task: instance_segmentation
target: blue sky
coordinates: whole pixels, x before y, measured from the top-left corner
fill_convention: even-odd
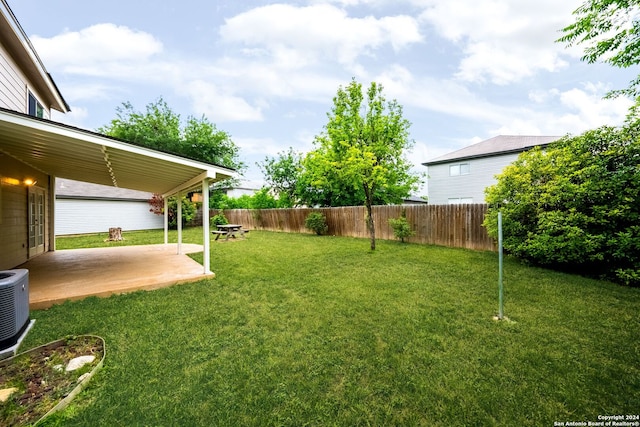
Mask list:
[[[8,1],[11,7],[70,106],[72,113],[53,115],[53,119],[94,131],[116,117],[116,108],[127,100],[139,111],[162,96],[181,118],[205,116],[228,133],[240,148],[241,159],[250,167],[244,176],[251,181],[263,180],[256,163],[291,147],[303,153],[313,149],[313,138],[323,130],[337,87],[347,85],[353,77],[367,87],[372,80],[381,83],[388,99],[396,99],[412,124],[411,135],[416,147],[407,155],[417,171],[425,172],[420,163],[499,134],[546,135],[577,134],[597,126],[621,124],[631,103],[628,99],[603,100],[603,95],[610,89],[626,87],[637,70],[619,70],[603,64],[585,64],[579,60],[583,48],[569,48],[554,42],[583,0],[358,0],[221,1],[187,0],[168,2],[146,0],[95,2],[83,0],[61,0],[45,2]]]

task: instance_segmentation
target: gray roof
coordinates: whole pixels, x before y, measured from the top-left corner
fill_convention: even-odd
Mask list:
[[[561,138],[561,136],[525,136],[517,135],[513,136],[507,135],[500,135],[489,139],[466,147],[444,155],[422,164],[426,166],[449,162],[456,160],[461,160],[505,154],[522,152],[527,150],[536,146],[546,146],[555,141]]]
[[[152,198],[152,193],[142,191],[126,189],[103,185],[84,182],[60,178],[56,178],[56,197],[63,199],[90,199],[113,200],[148,200]]]

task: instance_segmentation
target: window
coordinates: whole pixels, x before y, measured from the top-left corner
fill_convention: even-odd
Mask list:
[[[467,175],[470,173],[470,164],[468,163],[462,163],[458,164],[453,164],[449,166],[449,168],[450,176],[454,176]]]
[[[29,92],[28,97],[28,114],[35,117],[42,118],[44,117],[44,108],[31,92]]]
[[[448,200],[448,204],[473,204],[473,198],[471,197],[460,197],[458,198],[449,198]]]

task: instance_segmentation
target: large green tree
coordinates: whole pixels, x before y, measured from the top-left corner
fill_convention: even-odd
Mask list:
[[[241,171],[245,166],[239,159],[239,150],[228,133],[220,130],[204,116],[199,119],[189,116],[183,126],[180,115],[175,113],[161,97],[158,100],[147,105],[145,112],[136,111],[131,103],[125,102],[116,109],[116,118],[106,125],[97,130],[101,133],[156,150],[175,154],[192,159]]]
[[[309,152],[303,162],[305,167],[303,185],[310,192],[332,204],[334,200],[347,195],[349,204],[366,206],[367,212],[367,225],[371,240],[371,249],[375,251],[375,225],[372,210],[374,203],[398,203],[412,191],[420,180],[419,176],[410,172],[411,165],[404,156],[405,151],[413,147],[413,142],[409,137],[410,122],[403,117],[402,108],[395,100],[387,102],[383,95],[383,87],[373,81],[364,96],[361,84],[353,80],[345,87],[339,87],[323,132],[314,138],[315,150]]]
[[[589,63],[594,63],[601,60],[614,66],[624,68],[630,67],[640,63],[640,0],[587,0],[577,9],[573,13],[577,20],[562,30],[564,34],[558,41],[563,42],[570,46],[576,44],[585,46],[583,60]],[[613,91],[609,95],[625,94],[637,99],[640,94],[640,75],[635,79],[631,81],[628,88]]]
[[[281,205],[293,207],[298,205],[301,201],[298,187],[302,171],[302,154],[290,147],[287,151],[281,152],[275,157],[266,156],[264,161],[257,164],[261,170],[265,179],[267,186],[277,194]]]
[[[521,154],[517,160],[499,175],[497,183],[486,190],[486,200],[491,206],[484,222],[490,235],[497,237],[497,214],[500,209],[503,214],[504,249],[519,257],[540,265],[606,278],[629,285],[640,286],[640,171],[640,119],[627,122],[622,128],[603,127],[574,137],[566,137],[544,150],[536,149]]]

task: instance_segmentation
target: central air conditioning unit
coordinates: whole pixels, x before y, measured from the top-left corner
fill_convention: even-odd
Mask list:
[[[29,296],[28,269],[15,269],[13,270],[0,271],[0,352],[17,344],[26,333],[30,325],[29,312]]]

